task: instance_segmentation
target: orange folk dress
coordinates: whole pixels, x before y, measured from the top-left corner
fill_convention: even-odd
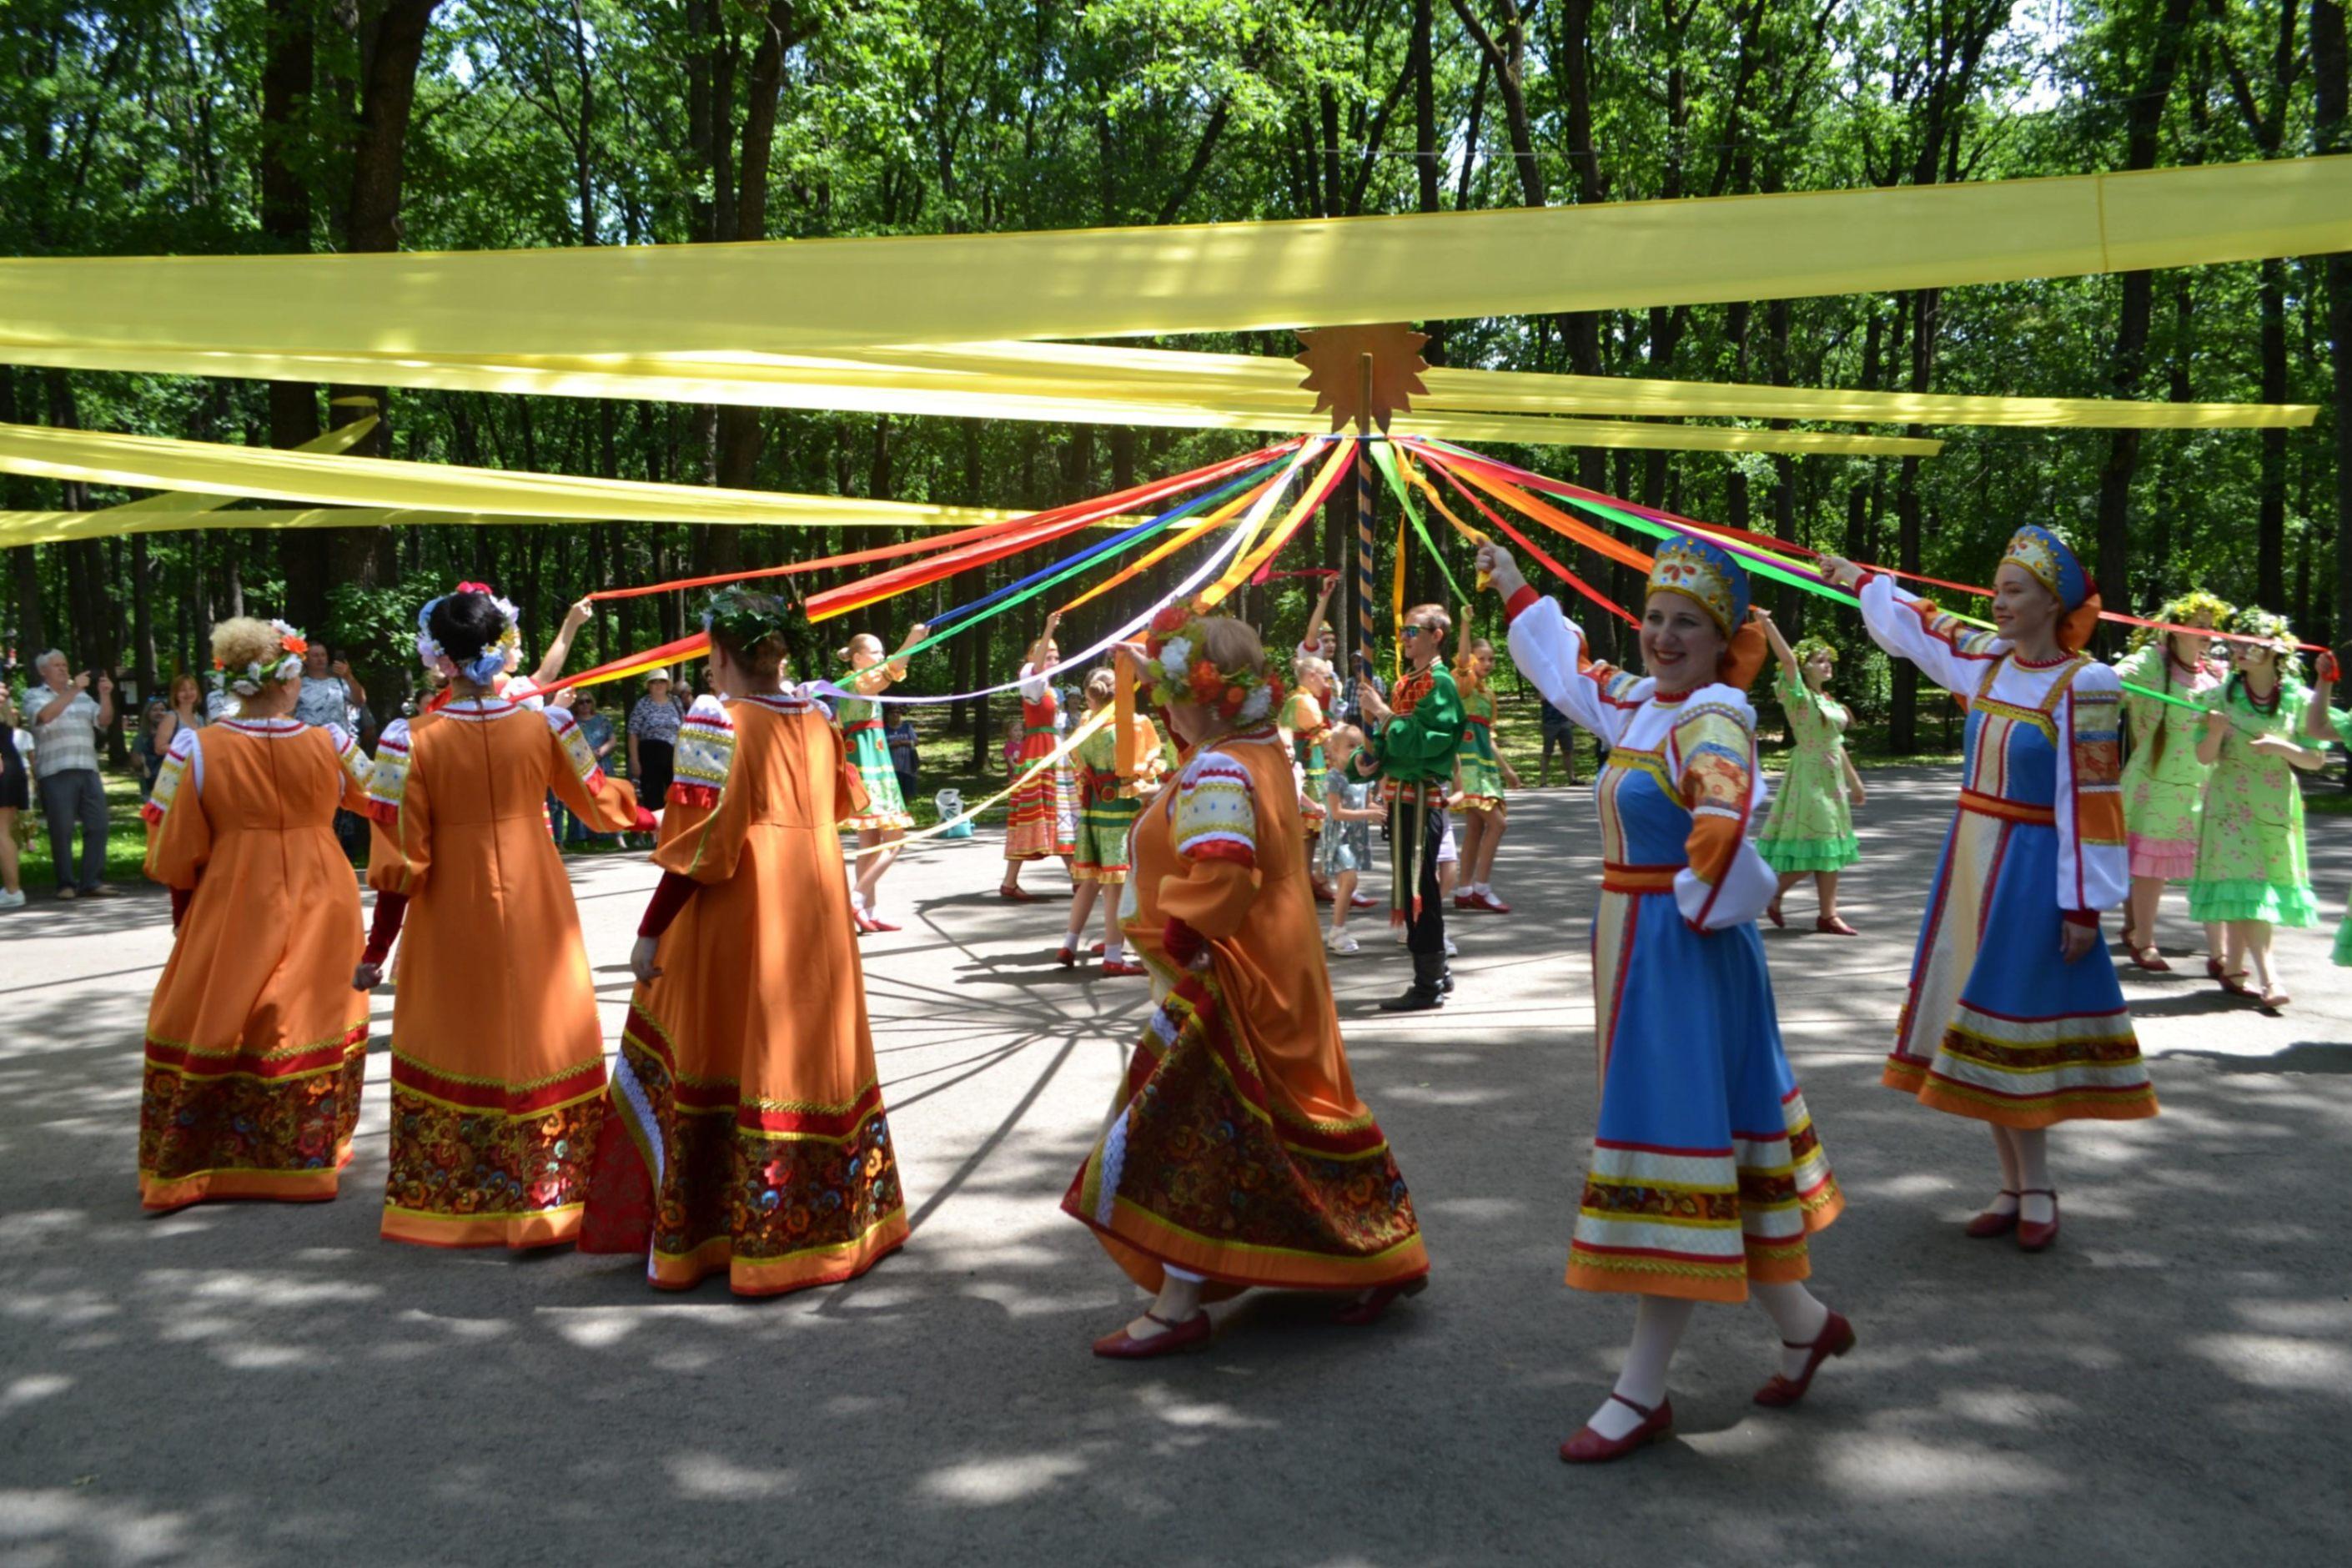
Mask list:
[[[151,829],[146,874],[173,889],[177,931],[173,952],[152,1000],[146,1032],[139,1145],[141,1202],[149,1210],[170,1210],[208,1199],[327,1200],[335,1196],[359,1110],[368,1032],[369,999],[350,986],[363,939],[356,879],[332,830],[336,809],[364,810],[369,762],[347,732],[288,720],[229,720],[177,732],[145,812]]]
[[[571,886],[548,829],[543,800],[551,790],[594,833],[641,829],[631,786],[605,776],[570,714],[490,699],[452,701],[432,715],[388,727],[381,740],[369,805],[380,826],[368,879],[378,894],[405,897],[404,933],[395,968],[389,1173],[382,1233],[386,1238],[431,1246],[530,1247],[569,1242],[576,1234],[605,1085],[602,1028]]]
[[[1196,751],[1138,820],[1121,925],[1151,974],[1159,1002],[1137,1044],[1111,1121],[1065,1194],[1064,1210],[1096,1231],[1105,1248],[1138,1285],[1157,1291],[1166,1265],[1204,1278],[1210,1300],[1252,1286],[1350,1290],[1412,1280],[1429,1270],[1410,1196],[1382,1133],[1353,1087],[1319,942],[1319,921],[1306,872],[1305,833],[1290,751],[1271,723]],[[1184,949],[1198,945],[1206,967],[1191,967]]]
[[[667,874],[655,910],[674,894],[685,900],[658,935],[658,976],[636,989],[624,1032],[581,1240],[583,1250],[643,1255],[654,1286],[681,1289],[722,1271],[738,1295],[773,1295],[855,1278],[902,1245],[909,1228],[881,1097],[838,827],[870,807],[856,766],[822,706],[793,693],[731,700],[700,698],[683,726],[657,862]]]

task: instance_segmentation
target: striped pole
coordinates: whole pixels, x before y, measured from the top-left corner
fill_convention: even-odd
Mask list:
[[[1360,359],[1360,382],[1358,405],[1355,466],[1357,506],[1357,552],[1358,672],[1360,679],[1370,679],[1376,667],[1374,547],[1374,497],[1372,466],[1366,445],[1370,431],[1373,356],[1366,352]]]

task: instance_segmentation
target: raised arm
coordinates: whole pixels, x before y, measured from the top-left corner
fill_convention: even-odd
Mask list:
[[[1478,568],[1504,598],[1508,624],[1508,647],[1516,667],[1558,710],[1614,745],[1637,702],[1630,695],[1638,681],[1589,658],[1581,631],[1549,597],[1539,595],[1528,584],[1507,551],[1488,544],[1478,551]]]
[[[2009,645],[1991,633],[1970,626],[1928,602],[1900,588],[1890,576],[1864,570],[1840,557],[1829,556],[1821,563],[1833,583],[1857,593],[1866,626],[1874,641],[1891,655],[1908,659],[1945,689],[1968,699],[1977,696],[1986,671],[2007,653]]]
[[[551,643],[541,662],[530,679],[535,688],[543,690],[552,686],[561,675],[568,658],[570,648],[578,632],[593,612],[590,599],[583,598],[571,605],[556,637]]]
[[[1759,605],[1751,609],[1751,616],[1762,627],[1782,674],[1790,686],[1801,693],[1807,689],[1801,666],[1769,612]]]
[[[858,672],[853,683],[860,696],[872,696],[906,679],[908,672],[908,658],[910,652],[928,634],[928,625],[919,623],[910,628],[899,647],[888,659]]]
[[[1326,578],[1316,600],[1299,646],[1302,651],[1319,651],[1319,638],[1327,621],[1329,605],[1340,579],[1336,574]]]

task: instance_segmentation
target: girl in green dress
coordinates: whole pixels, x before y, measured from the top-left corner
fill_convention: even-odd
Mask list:
[[[2275,926],[2308,927],[2315,923],[2315,902],[2309,879],[2301,793],[2293,771],[2317,769],[2324,752],[2297,741],[2311,696],[2293,664],[2294,643],[2285,618],[2251,607],[2238,615],[2231,630],[2262,641],[2233,644],[2234,669],[2226,682],[2206,697],[2209,714],[2198,749],[2200,759],[2212,769],[2201,818],[2195,876],[2189,891],[2191,919],[2225,923],[2221,986],[2238,995],[2257,996],[2269,1008],[2284,1007],[2290,1000],[2273,974],[2269,954]],[[2246,986],[2250,963],[2261,988]]]
[[[878,703],[871,700],[907,676],[907,654],[928,634],[926,625],[912,626],[898,652],[886,659],[882,642],[869,634],[859,634],[835,654],[852,667],[848,686],[857,696],[840,700],[836,715],[869,799],[867,812],[844,820],[841,826],[855,830],[860,853],[853,862],[852,918],[860,932],[898,931],[899,927],[878,918],[878,882],[898,854],[896,845],[911,822],[887,742]]]
[[[2352,713],[2333,709],[2331,700],[2338,669],[2333,652],[2319,656],[2315,688],[2305,710],[2305,734],[2315,741],[2352,747],[2352,742],[2347,741],[2346,731],[2352,729]],[[2336,933],[2332,956],[2336,965],[2352,967],[2352,910],[2348,910]]]
[[[1755,612],[1778,658],[1774,687],[1788,721],[1792,747],[1782,780],[1773,794],[1757,849],[1779,877],[1779,888],[1765,913],[1776,927],[1784,925],[1780,897],[1809,875],[1814,879],[1819,909],[1815,929],[1827,934],[1858,934],[1837,912],[1839,873],[1860,859],[1851,811],[1864,802],[1867,795],[1842,739],[1851,719],[1848,710],[1826,693],[1838,658],[1834,648],[1820,637],[1807,637],[1792,650],[1769,616],[1759,609]]]
[[[1491,679],[1496,654],[1489,641],[1469,636],[1470,613],[1465,606],[1455,664],[1457,685],[1465,714],[1463,742],[1456,755],[1456,804],[1464,824],[1460,878],[1453,900],[1455,908],[1508,915],[1512,908],[1495,894],[1491,886],[1494,862],[1507,823],[1505,789],[1520,787],[1520,780],[1500,752],[1494,738],[1496,706]]]
[[[2158,907],[2165,884],[2194,878],[2200,807],[2209,770],[2198,758],[2198,740],[2205,725],[2203,700],[2228,678],[2228,666],[2210,655],[2211,638],[2143,627],[2116,668],[2123,681],[2200,704],[2198,710],[2125,689],[2122,701],[2130,750],[2121,773],[2131,881],[2123,938],[2134,963],[2143,971],[2169,972],[2156,942]],[[2231,616],[2231,607],[2208,593],[2184,594],[2162,606],[2156,618],[2161,623],[2210,629]],[[2222,933],[2218,924],[2207,926],[2209,974],[2222,975]]]

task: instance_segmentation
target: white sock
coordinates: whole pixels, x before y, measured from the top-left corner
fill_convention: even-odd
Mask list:
[[[1640,1300],[1633,1339],[1612,1394],[1622,1396],[1607,1399],[1587,1423],[1603,1437],[1619,1438],[1630,1433],[1645,1418],[1622,1401],[1632,1401],[1653,1411],[1665,1396],[1667,1370],[1696,1305],[1691,1300],[1644,1295]]]
[[[865,910],[868,907],[865,893],[853,884],[850,892],[853,908],[858,910]]]
[[[1105,938],[1103,958],[1106,965],[1123,962],[1124,947],[1123,937],[1115,935]]]
[[[1800,1282],[1750,1285],[1750,1295],[1771,1320],[1781,1341],[1782,1373],[1792,1380],[1801,1375],[1811,1346],[1826,1326],[1830,1310]]]
[[[1080,925],[1066,931],[1063,944],[1065,948],[1075,950],[1082,941],[1084,927]]]

